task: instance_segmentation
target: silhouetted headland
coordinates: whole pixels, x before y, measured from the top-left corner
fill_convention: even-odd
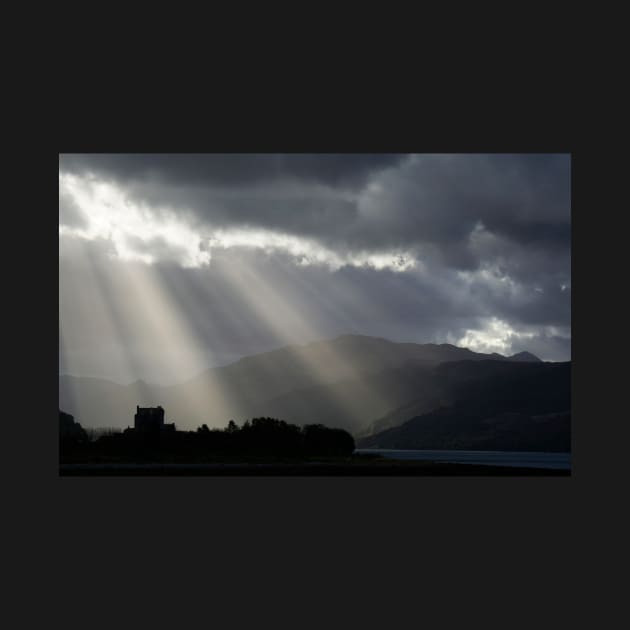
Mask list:
[[[356,445],[353,438],[346,430],[330,428],[323,425],[308,425],[301,427],[270,417],[254,418],[240,426],[231,420],[225,429],[210,429],[204,424],[195,431],[178,431],[174,423],[164,423],[164,411],[163,407],[143,408],[138,406],[134,419],[134,427],[100,436],[93,441],[88,440],[87,432],[70,415],[60,411],[60,449],[62,462],[96,460],[102,460],[114,457],[136,462],[165,461],[206,461],[223,457],[245,457],[249,458],[274,457],[294,458],[325,457],[343,457],[352,455]]]
[[[195,431],[178,431],[174,423],[164,423],[165,413],[163,407],[145,408],[137,406],[133,426],[120,432],[108,431],[90,440],[88,434],[72,416],[60,410],[60,474],[65,475],[269,475],[478,475],[550,475],[567,474],[562,471],[521,468],[386,460],[376,455],[355,455],[354,438],[346,431],[317,424],[300,427],[272,417],[253,418],[239,426],[232,420],[224,429],[210,429],[204,424]]]

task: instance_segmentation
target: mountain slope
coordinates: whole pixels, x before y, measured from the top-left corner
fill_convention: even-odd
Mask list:
[[[513,355],[507,358],[509,361],[524,362],[541,362],[541,360],[537,357],[531,353],[525,351]]]
[[[395,343],[384,339],[354,335],[345,335],[335,339],[287,347],[244,358],[229,365],[211,369],[184,383],[167,387],[153,386],[140,381],[130,385],[121,385],[100,379],[59,376],[60,405],[87,427],[132,425],[136,406],[164,406],[169,421],[174,421],[181,428],[195,428],[204,423],[211,427],[224,427],[230,418],[239,421],[261,414],[275,415],[293,423],[319,422],[356,431],[364,430],[371,421],[425,394],[421,382],[427,375],[426,370],[446,362],[466,360],[487,360],[505,363],[508,359],[499,355],[486,355],[447,344]],[[414,369],[425,370],[422,376],[410,377]],[[398,374],[395,370],[407,370]]]
[[[265,414],[286,418],[301,424],[314,423],[324,423],[330,426],[339,427],[356,434],[364,431],[369,421],[411,400],[416,400],[421,396],[425,396],[427,409],[433,408],[440,401],[433,401],[433,393],[436,388],[431,367],[411,366],[407,367],[387,369],[380,372],[363,374],[351,379],[342,380],[329,385],[319,385],[290,392],[262,403],[261,408]]]
[[[359,439],[356,445],[361,448],[510,450],[570,451],[570,385],[571,363],[550,364],[540,363],[505,362],[501,364],[464,362],[440,365],[436,370],[454,400],[451,404],[414,417],[399,426]]]

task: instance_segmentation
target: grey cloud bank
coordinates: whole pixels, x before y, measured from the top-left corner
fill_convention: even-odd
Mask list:
[[[119,303],[135,292],[125,279],[130,268],[143,267],[165,300],[169,299],[202,352],[194,369],[279,345],[353,332],[403,341],[466,343],[473,348],[509,353],[528,350],[548,360],[570,359],[570,235],[570,155],[310,155],[60,155],[60,314],[64,345],[60,357],[60,370],[106,376],[123,372],[99,361],[104,348],[125,347],[134,355],[135,376],[167,380],[170,375],[149,331],[139,334],[143,304],[119,318],[129,328],[121,332],[101,322],[100,330],[109,329],[109,339],[98,336],[99,302],[107,311],[126,311]],[[104,181],[111,186],[109,197],[94,192]]]

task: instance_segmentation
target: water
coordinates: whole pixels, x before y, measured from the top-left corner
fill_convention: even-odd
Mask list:
[[[435,450],[372,449],[357,449],[354,454],[378,454],[388,459],[409,460],[419,460],[450,463],[460,463],[505,466],[571,470],[571,453],[524,452],[498,451]]]

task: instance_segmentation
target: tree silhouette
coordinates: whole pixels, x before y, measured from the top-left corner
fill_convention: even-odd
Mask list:
[[[340,429],[332,429],[320,424],[300,427],[272,417],[257,417],[247,421],[240,427],[231,419],[225,429],[211,429],[204,423],[194,431],[146,432],[129,428],[119,433],[107,432],[90,441],[86,432],[71,416],[60,411],[60,441],[62,458],[78,455],[88,459],[92,457],[122,457],[136,461],[169,461],[175,457],[178,461],[211,460],[216,457],[258,458],[263,457],[297,459],[326,456],[350,456],[354,450],[354,440],[350,434]]]
[[[85,444],[89,441],[87,432],[83,429],[79,423],[74,421],[74,417],[71,415],[59,410],[59,437],[62,445],[68,447],[81,444]]]

